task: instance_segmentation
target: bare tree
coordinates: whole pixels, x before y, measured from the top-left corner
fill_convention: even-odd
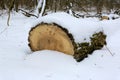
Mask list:
[[[38,4],[36,8],[36,13],[38,17],[43,15],[44,11],[45,11],[46,1],[47,0],[39,0]]]
[[[11,10],[12,11],[14,4],[15,0],[12,0],[9,7],[8,16],[7,25],[9,26],[10,14]]]

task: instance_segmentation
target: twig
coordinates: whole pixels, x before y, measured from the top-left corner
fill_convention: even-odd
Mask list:
[[[8,17],[7,24],[9,27],[10,15],[10,10],[8,13]]]
[[[5,32],[8,28],[7,26],[3,31],[0,32],[0,35]]]
[[[28,17],[33,16],[37,18],[39,17],[35,15],[27,12],[21,9],[18,9],[23,12],[25,12],[23,14]]]
[[[105,44],[106,49],[108,50],[111,55],[111,56],[115,56],[113,54],[107,46]]]

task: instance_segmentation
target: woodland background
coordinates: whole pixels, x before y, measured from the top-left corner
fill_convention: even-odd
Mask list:
[[[65,11],[69,8],[70,8],[75,11],[86,12],[94,12],[99,13],[105,11],[103,12],[109,13],[113,10],[116,10],[120,8],[120,0],[46,0],[46,3],[45,12],[51,11],[55,12],[60,11]],[[0,0],[0,10],[5,10],[9,9],[11,2],[14,1],[13,10],[15,10],[17,13],[22,7],[22,9],[31,11],[31,12],[35,10],[35,9],[38,4],[39,0]]]

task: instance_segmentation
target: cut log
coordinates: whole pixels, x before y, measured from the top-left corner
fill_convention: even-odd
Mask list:
[[[102,15],[101,20],[109,20],[109,17],[107,16],[103,16]]]
[[[47,50],[54,50],[62,52],[67,54],[72,55],[74,54],[74,48],[72,42],[72,41],[69,36],[68,33],[64,32],[66,31],[62,29],[62,28],[55,24],[50,24],[42,23],[38,25],[30,30],[29,35],[29,39],[28,37],[29,43],[29,45],[32,51]]]
[[[88,55],[93,53],[93,51],[100,49],[105,45],[106,45],[106,36],[103,31],[102,33],[103,28],[101,28],[94,23],[92,21],[91,25],[90,22],[86,22],[84,23],[83,21],[73,17],[65,13],[56,13],[48,15],[47,15],[41,18],[39,19],[41,20],[36,20],[34,24],[36,26],[31,25],[31,27],[33,27],[29,32],[29,38],[28,36],[29,45],[32,51],[47,50],[54,50],[68,54],[73,56],[76,60],[76,61],[80,62],[81,61],[88,56]],[[69,23],[68,21],[69,19]],[[89,30],[88,28],[89,26]]]

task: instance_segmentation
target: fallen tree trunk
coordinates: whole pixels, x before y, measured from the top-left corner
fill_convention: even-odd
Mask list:
[[[66,54],[73,55],[76,60],[77,61],[79,62],[80,61],[87,57],[88,55],[93,53],[94,49],[95,50],[101,49],[105,44],[106,46],[106,36],[100,29],[98,25],[94,27],[94,25],[97,25],[93,23],[92,25],[87,23],[88,24],[79,21],[78,19],[74,18],[71,16],[67,14],[63,14],[64,13],[60,14],[56,14],[48,16],[46,16],[42,18],[41,17],[39,22],[39,19],[37,25],[35,22],[35,26],[33,26],[29,32],[29,38],[28,36],[29,45],[32,51],[46,50],[54,50],[62,52]],[[65,15],[63,16],[59,17],[61,16],[59,15]],[[81,27],[81,25],[83,26],[84,24],[84,27]],[[69,24],[68,22],[69,19]],[[98,30],[99,28],[99,31],[96,30]],[[89,30],[88,28],[89,26]],[[75,24],[72,24],[73,23]]]

